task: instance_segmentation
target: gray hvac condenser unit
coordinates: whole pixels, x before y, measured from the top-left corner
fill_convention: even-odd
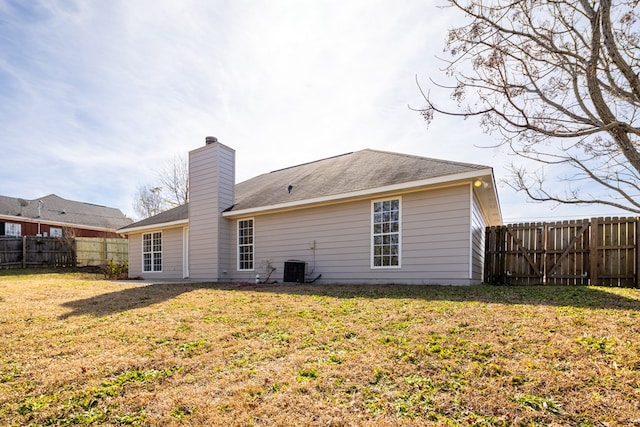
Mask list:
[[[302,261],[297,261],[292,260],[284,262],[284,273],[283,282],[289,282],[304,283],[306,274],[306,262]]]

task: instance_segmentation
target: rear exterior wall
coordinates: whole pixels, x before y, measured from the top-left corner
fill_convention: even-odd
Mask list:
[[[176,227],[166,229],[145,231],[144,233],[133,233],[129,235],[129,277],[134,278],[140,277],[146,279],[179,279],[183,278],[183,237],[184,231],[183,227]],[[158,231],[162,232],[162,271],[156,272],[143,272],[142,259],[142,236],[146,233],[153,233]]]
[[[254,216],[254,244],[255,266],[254,271],[237,271],[237,250],[233,254],[233,265],[228,266],[229,281],[254,281],[257,274],[264,280],[267,274],[267,263],[276,268],[269,280],[283,282],[284,261],[299,260],[307,263],[307,281],[318,278],[316,283],[375,283],[467,285],[480,282],[471,272],[471,225],[472,199],[470,185],[462,185],[453,187],[357,201],[273,214]],[[401,201],[401,266],[397,268],[371,268],[372,248],[372,201],[399,197]],[[237,220],[233,219],[230,241],[237,242]]]

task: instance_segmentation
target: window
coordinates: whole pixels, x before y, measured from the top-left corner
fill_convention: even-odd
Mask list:
[[[153,233],[147,233],[143,234],[143,272],[162,272],[162,232],[155,232]]]
[[[238,220],[238,270],[254,270],[254,223],[253,219]]]
[[[21,236],[21,224],[15,223],[5,223],[5,235],[10,236],[14,236],[18,237]]]
[[[62,228],[52,227],[50,227],[49,233],[51,238],[59,238],[63,237],[63,235]]]
[[[377,201],[373,202],[372,207],[372,267],[377,268],[400,267],[400,199],[390,199],[392,200]]]

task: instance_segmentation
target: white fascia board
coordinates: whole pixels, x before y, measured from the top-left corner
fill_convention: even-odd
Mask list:
[[[40,218],[31,218],[20,216],[4,215],[0,215],[0,220],[4,220],[18,222],[22,222],[37,223],[56,226],[63,227],[67,227],[78,228],[87,230],[102,231],[114,232],[118,232],[118,230],[114,228],[101,227],[88,225],[57,221]]]
[[[497,205],[498,215],[499,219],[497,223],[493,225],[502,225],[503,223],[503,218],[502,213],[501,206],[498,193],[497,191],[497,187],[495,182],[495,178],[492,173],[491,175],[492,181],[492,186],[495,198]]]
[[[365,197],[382,193],[399,192],[405,192],[413,189],[452,183],[458,181],[471,180],[487,176],[493,176],[491,167],[474,171],[442,176],[414,181],[357,191],[295,201],[272,205],[263,206],[235,211],[224,212],[222,216],[231,218],[250,215],[268,211],[293,209],[307,205],[322,204],[335,202],[346,199]]]
[[[135,227],[124,229],[120,229],[116,231],[122,234],[129,234],[134,233],[151,230],[161,229],[165,229],[177,227],[185,225],[188,225],[189,221],[185,219],[184,220],[180,220],[162,223],[152,224],[144,226]]]

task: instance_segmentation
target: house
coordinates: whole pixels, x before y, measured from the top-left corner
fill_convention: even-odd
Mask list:
[[[449,284],[464,285],[481,283],[483,279],[484,233],[486,225],[501,225],[502,219],[492,169],[488,167],[367,149],[278,170],[235,184],[235,151],[208,136],[205,145],[189,152],[190,200],[187,204],[127,226],[118,231],[129,235],[129,275],[152,279],[181,279],[229,282],[244,281],[343,283]]]
[[[0,236],[9,236],[92,237],[121,237],[117,230],[133,222],[118,209],[65,199],[54,194],[51,194],[34,200],[0,196]]]

